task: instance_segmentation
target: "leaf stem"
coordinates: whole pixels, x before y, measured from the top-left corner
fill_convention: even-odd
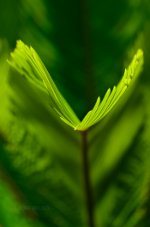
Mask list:
[[[87,208],[88,216],[89,227],[95,227],[93,211],[93,207],[92,190],[90,176],[90,171],[88,159],[88,146],[87,135],[88,131],[86,130],[81,132],[82,140],[82,153],[83,169],[83,173],[85,188],[85,196]]]

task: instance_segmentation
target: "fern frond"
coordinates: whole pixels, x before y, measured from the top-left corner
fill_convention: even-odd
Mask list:
[[[143,63],[143,54],[142,50],[139,49],[133,59],[131,63],[127,69],[125,69],[124,74],[118,85],[113,87],[112,92],[110,88],[107,91],[102,101],[100,103],[100,99],[99,96],[94,107],[91,111],[89,111],[82,121],[76,128],[76,130],[85,130],[97,123],[109,113],[113,107],[114,107],[121,97],[125,92],[131,83],[133,79],[136,79],[140,72],[141,72]]]
[[[9,61],[9,63],[28,79],[30,81],[37,86],[44,90],[49,94],[51,107],[56,111],[62,120],[72,127],[73,127],[78,124],[79,124],[79,120],[67,102],[60,93],[43,63],[36,52],[35,52],[33,48],[26,45],[21,41],[17,41],[17,47],[13,53],[11,53],[12,61]]]
[[[111,110],[116,104],[127,89],[131,83],[131,81],[137,78],[142,69],[143,61],[143,52],[139,49],[137,52],[128,68],[126,69],[122,78],[118,85],[114,86],[112,90],[109,88],[106,93],[102,101],[101,102],[99,96],[92,110],[89,111],[83,119],[84,120],[80,121],[70,106],[61,94],[55,84],[47,70],[38,55],[33,48],[26,45],[21,41],[17,41],[17,46],[15,50],[11,55],[11,60],[8,62],[22,74],[30,81],[34,84],[39,87],[43,90],[48,93],[51,107],[56,111],[62,121],[76,130],[81,131],[86,130],[97,123],[108,114]]]

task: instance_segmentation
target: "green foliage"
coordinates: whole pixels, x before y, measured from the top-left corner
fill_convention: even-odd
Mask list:
[[[149,173],[150,151],[150,112],[149,101],[150,97],[149,86],[149,62],[148,45],[149,35],[148,29],[149,17],[149,2],[140,0],[107,1],[79,1],[27,0],[13,1],[8,0],[0,3],[0,90],[0,195],[1,199],[0,208],[0,225],[7,227],[33,226],[42,227],[134,227],[146,227],[150,225],[149,219],[150,205],[149,185],[150,177]],[[144,49],[144,71],[140,77],[143,66],[143,53],[141,49]],[[17,39],[24,41],[18,41],[16,49],[12,52]],[[12,67],[5,60],[8,59]],[[100,99],[99,95],[105,98]]]
[[[14,196],[10,189],[8,191],[9,185],[6,185],[1,179],[0,184],[0,195],[1,199],[0,210],[0,215],[1,225],[11,227],[13,224],[13,227],[18,227],[18,223],[23,227],[34,227],[34,226],[38,227],[42,227],[43,225],[34,220],[34,222],[24,217],[23,210],[27,210],[29,208],[27,207],[21,207],[16,198],[14,198]],[[3,180],[6,181],[6,179]]]
[[[51,77],[45,67],[41,60],[37,54],[31,46],[30,48],[20,41],[17,42],[17,47],[13,53],[11,53],[11,60],[9,63],[21,73],[21,74],[26,76],[28,80],[32,82],[35,85],[44,90],[48,93],[50,102],[50,106],[55,110],[63,121],[75,129],[80,131],[87,130],[91,126],[100,121],[113,107],[124,93],[130,84],[133,78],[135,79],[139,74],[142,68],[143,62],[143,53],[140,49],[134,57],[133,60],[127,69],[126,68],[122,78],[118,85],[113,87],[112,92],[109,88],[101,102],[99,96],[95,105],[92,110],[87,113],[87,114],[81,122],[79,120],[71,108],[61,94],[57,88]]]

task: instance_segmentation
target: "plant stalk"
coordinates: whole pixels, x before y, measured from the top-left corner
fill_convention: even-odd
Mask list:
[[[82,141],[82,153],[83,169],[83,173],[85,189],[85,195],[87,210],[88,215],[88,219],[89,227],[95,227],[94,219],[93,208],[93,207],[92,190],[90,176],[90,171],[88,159],[88,148],[87,135],[88,131],[83,131],[82,133],[81,131]]]

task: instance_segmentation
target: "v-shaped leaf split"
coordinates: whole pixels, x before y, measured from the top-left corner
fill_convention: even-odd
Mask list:
[[[127,89],[133,80],[137,78],[142,69],[143,63],[143,53],[141,49],[138,50],[129,66],[125,71],[123,76],[117,86],[114,86],[112,90],[109,88],[105,94],[102,100],[98,97],[93,109],[88,112],[81,122],[70,106],[64,98],[58,89],[40,58],[33,48],[26,45],[21,41],[18,41],[16,49],[11,54],[11,58],[9,61],[10,65],[12,66],[23,75],[31,82],[46,92],[49,97],[51,107],[55,110],[63,122],[64,122],[68,125],[75,129],[75,130],[82,131],[86,130],[98,122],[107,115],[116,104]]]

